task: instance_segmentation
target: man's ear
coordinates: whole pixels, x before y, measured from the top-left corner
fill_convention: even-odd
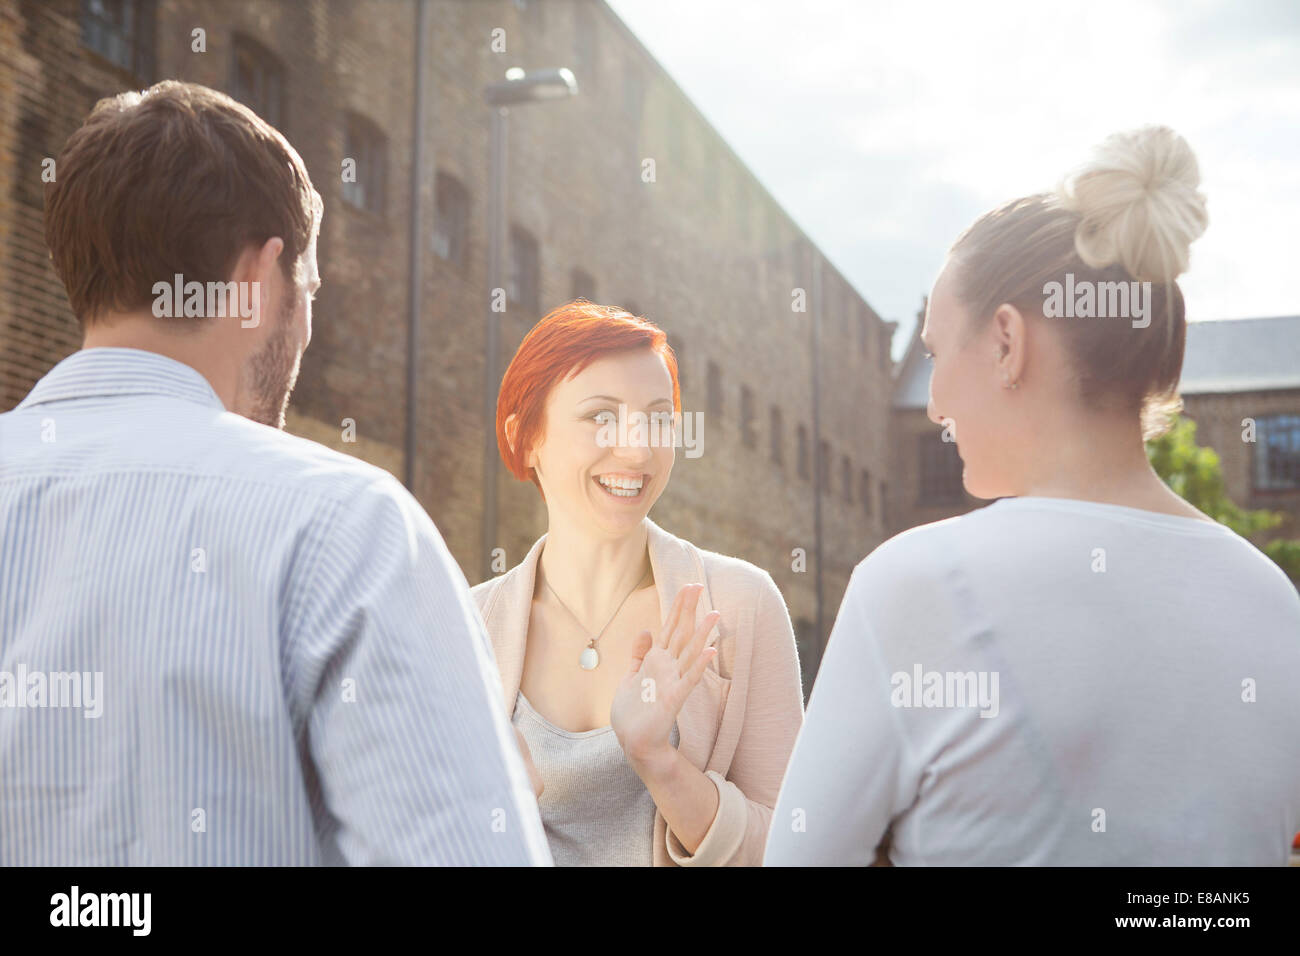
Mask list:
[[[278,260],[284,249],[284,241],[279,237],[270,237],[258,251],[258,262],[259,272],[269,273],[271,269],[277,265]]]
[[[256,260],[257,278],[261,282],[264,295],[269,296],[275,280],[275,272],[279,268],[279,261],[284,249],[284,241],[279,237],[272,237],[266,241],[258,251]],[[291,296],[293,291],[284,280],[284,275],[282,270],[280,277],[283,295]]]
[[[237,261],[231,279],[238,283],[257,283],[248,291],[256,293],[256,312],[251,319],[240,323],[243,328],[255,328],[261,324],[260,317],[271,314],[271,304],[279,258],[284,251],[284,241],[279,237],[272,237],[259,247],[254,242],[247,245]],[[288,288],[281,274],[282,295],[292,295],[292,290]]]
[[[283,239],[279,237],[268,238],[260,247],[251,242],[245,247],[236,263],[234,273],[231,277],[233,281],[259,281],[265,284],[271,277],[285,246]]]

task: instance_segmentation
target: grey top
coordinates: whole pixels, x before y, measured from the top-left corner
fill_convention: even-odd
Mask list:
[[[653,836],[656,807],[648,790],[627,761],[611,725],[577,733],[560,728],[539,715],[520,691],[512,721],[523,735],[545,788],[537,802],[555,866],[650,866],[653,862]],[[680,743],[676,723],[670,736],[674,748]]]

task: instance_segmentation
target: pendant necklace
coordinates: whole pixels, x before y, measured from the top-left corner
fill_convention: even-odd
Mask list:
[[[586,647],[582,652],[579,658],[579,666],[584,670],[593,670],[599,665],[599,655],[596,649],[596,644],[613,621],[631,596],[639,587],[651,571],[647,570],[628,593],[605,624],[594,637],[590,636]],[[544,576],[543,584],[555,600],[566,612],[584,633],[589,633],[578,618],[568,607],[550,585],[548,580]]]

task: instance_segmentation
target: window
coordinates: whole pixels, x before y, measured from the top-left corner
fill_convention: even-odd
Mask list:
[[[819,472],[818,479],[819,490],[826,493],[831,492],[831,469],[832,459],[830,446],[827,440],[823,439],[819,441],[818,456],[818,468]]]
[[[1276,415],[1257,418],[1256,440],[1254,452],[1254,490],[1283,490],[1300,488],[1300,415]]]
[[[642,113],[644,97],[644,82],[641,65],[629,57],[625,65],[624,88],[623,92],[625,117],[635,125],[639,126]]]
[[[742,440],[745,446],[752,448],[757,446],[757,436],[754,424],[755,415],[754,402],[754,396],[752,390],[747,386],[741,386],[741,426]]]
[[[687,168],[685,129],[688,118],[685,109],[680,106],[677,99],[663,101],[662,108],[666,113],[662,121],[666,126],[665,147],[660,154],[658,176],[661,181],[665,174],[665,168],[670,162],[675,170],[681,170]],[[681,181],[682,177],[678,175],[677,182]]]
[[[432,243],[434,253],[443,259],[457,266],[465,265],[469,218],[469,195],[462,183],[450,174],[439,172],[435,180],[435,213]]]
[[[920,471],[920,504],[958,504],[963,500],[962,464],[954,442],[945,441],[938,435],[928,433],[918,436]]]
[[[708,144],[704,144],[705,154],[702,161],[704,167],[701,182],[704,196],[716,208],[721,205],[723,192],[721,187],[722,177],[722,160],[718,153],[708,148]]]
[[[267,49],[248,37],[236,34],[233,45],[233,63],[231,84],[232,96],[250,108],[269,124],[283,131],[285,116],[285,71],[279,59]]]
[[[763,244],[769,280],[781,286],[786,285],[784,254],[784,244],[780,221],[776,212],[770,208],[765,198],[761,201],[762,213]]]
[[[716,418],[721,417],[723,410],[723,395],[720,369],[715,362],[710,361],[707,366],[707,405],[710,415]]]
[[[513,0],[516,8],[527,15],[532,21],[532,27],[539,30],[545,27],[545,3],[541,0]]]
[[[750,218],[750,213],[744,179],[740,171],[728,164],[730,174],[727,178],[729,186],[730,198],[729,209],[725,210],[732,223],[743,229],[747,229]]]
[[[537,315],[539,302],[539,250],[537,241],[528,231],[518,226],[512,226],[510,231],[507,294],[508,300],[514,303],[531,316]]]
[[[809,459],[808,436],[806,426],[799,424],[797,428],[796,436],[797,440],[797,472],[799,477],[803,479],[809,479]]]
[[[342,197],[348,204],[378,216],[383,216],[385,211],[385,188],[387,157],[386,139],[375,125],[358,114],[348,113],[345,118],[344,157],[354,161],[353,175],[342,182]]]
[[[841,464],[841,478],[842,490],[845,503],[851,504],[853,500],[853,494],[852,483],[853,479],[852,470],[852,466],[848,456],[843,456]]]
[[[83,43],[92,50],[124,69],[131,69],[133,64],[133,47],[135,30],[134,7],[132,0],[83,0],[81,22]]]
[[[872,501],[873,497],[871,483],[871,476],[869,470],[863,470],[860,474],[859,497],[863,505],[864,512],[867,516],[871,516],[873,512]]]
[[[596,26],[594,18],[594,3],[584,2],[575,5],[576,22],[575,27],[575,57],[577,64],[576,80],[579,90],[588,95],[597,90],[597,53]]]
[[[142,80],[152,80],[154,38],[155,6],[153,0],[82,0],[80,21],[82,43],[88,48],[124,70],[130,71]]]
[[[783,417],[779,406],[773,405],[770,410],[770,458],[773,463],[783,464]]]
[[[585,299],[591,302],[596,302],[596,288],[594,278],[582,268],[574,268],[571,273],[571,299]]]

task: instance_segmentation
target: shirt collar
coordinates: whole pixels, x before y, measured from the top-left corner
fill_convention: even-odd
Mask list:
[[[131,348],[97,347],[78,351],[62,360],[41,379],[19,405],[18,409],[57,401],[95,397],[133,395],[159,395],[194,402],[224,410],[225,406],[206,378],[193,367],[158,353]]]

